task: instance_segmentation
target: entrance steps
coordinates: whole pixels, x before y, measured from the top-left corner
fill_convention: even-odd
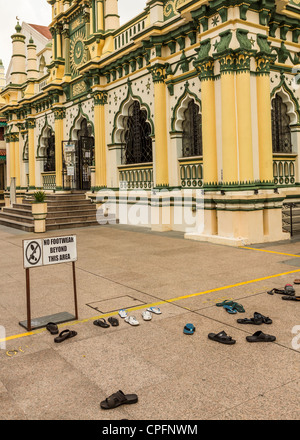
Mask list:
[[[85,194],[75,193],[73,194],[47,194],[46,198],[48,214],[46,220],[46,231],[71,228],[95,226],[109,222],[116,222],[115,217],[110,214],[103,216],[103,212],[100,208],[97,212],[96,205],[92,203],[90,199],[86,199]],[[34,219],[31,212],[33,196],[27,196],[22,203],[15,204],[11,207],[4,207],[0,213],[0,224],[10,227],[23,230],[29,232],[34,232]],[[102,220],[97,221],[97,214],[102,216]]]

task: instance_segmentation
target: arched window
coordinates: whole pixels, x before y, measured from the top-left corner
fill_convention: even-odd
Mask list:
[[[272,108],[271,112],[272,122],[272,144],[274,153],[292,153],[291,135],[290,125],[290,119],[287,112],[287,107],[284,103],[281,97],[277,94],[272,100]]]
[[[183,130],[182,147],[182,157],[198,156],[202,156],[202,117],[199,106],[193,101],[190,101],[187,108],[184,113],[184,118],[182,126]]]
[[[55,136],[52,132],[46,141],[46,147],[45,151],[46,155],[45,157],[44,172],[56,171],[55,170]]]
[[[152,162],[152,140],[150,136],[151,132],[151,127],[147,119],[147,114],[146,110],[142,110],[138,101],[133,101],[128,110],[128,115],[125,119],[124,130],[122,134],[122,143],[124,143],[124,148],[123,152],[122,163],[127,164],[143,163]]]
[[[44,75],[45,71],[46,64],[44,56],[42,55],[41,59],[40,57],[39,71],[42,77]]]

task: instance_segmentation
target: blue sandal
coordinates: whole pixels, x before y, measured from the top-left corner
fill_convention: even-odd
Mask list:
[[[232,306],[227,305],[223,305],[223,307],[228,313],[232,314],[236,314],[237,313],[237,309],[236,311]]]
[[[194,333],[196,329],[194,325],[190,323],[189,323],[187,324],[186,324],[183,330],[183,333],[186,334],[190,335],[194,334]]]

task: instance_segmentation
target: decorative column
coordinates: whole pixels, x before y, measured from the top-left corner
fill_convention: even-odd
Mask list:
[[[168,143],[167,126],[168,128],[167,119],[166,96],[165,75],[165,66],[162,64],[157,64],[150,68],[154,84],[154,94],[155,122],[155,175],[155,187],[169,187],[168,164]]]
[[[261,182],[273,182],[273,164],[272,141],[271,110],[270,85],[270,63],[277,55],[270,54],[271,50],[259,52],[256,56],[256,76],[257,98],[257,109],[258,131],[259,155],[259,164],[260,178]],[[268,48],[267,37],[260,36],[260,40],[265,40],[266,48]]]
[[[105,90],[100,92],[96,92],[94,96],[94,106],[95,128],[95,186],[97,190],[101,188],[107,188],[106,156],[106,147],[105,124],[105,104],[107,104],[108,93]]]
[[[36,123],[35,119],[27,119],[26,124],[26,126],[28,130],[28,152],[29,174],[29,189],[35,189],[35,155],[34,134],[34,129],[36,125]]]
[[[217,235],[217,212],[214,204],[211,199],[211,194],[207,193],[213,191],[218,181],[217,145],[216,130],[215,95],[214,59],[208,55],[211,48],[210,38],[202,41],[199,49],[197,49],[198,55],[198,59],[193,63],[196,69],[201,83],[201,102],[202,124],[203,169],[203,178],[205,191],[204,200],[204,214],[201,209],[197,219],[200,223],[196,234],[189,234],[194,238],[200,234],[207,235]]]
[[[225,185],[231,182],[237,182],[239,179],[238,165],[237,142],[236,110],[235,93],[235,60],[233,52],[229,49],[223,56],[219,58],[221,79],[221,100],[222,122],[222,145],[223,181]]]
[[[238,136],[239,154],[239,178],[240,182],[253,181],[253,161],[252,138],[251,104],[250,77],[250,66],[251,52],[239,50],[236,55],[236,87],[237,109]]]
[[[15,172],[14,177],[16,177],[16,189],[20,189],[20,161],[19,142],[19,135],[18,133],[14,133],[13,135],[14,151],[15,158],[14,163]]]
[[[209,39],[201,42],[201,47],[198,51],[198,59],[193,63],[198,73],[198,76],[201,82],[201,95],[202,131],[203,159],[203,179],[205,185],[210,185],[217,184],[218,180],[217,153],[216,125],[215,102],[214,64],[213,58],[208,56],[211,45]]]
[[[62,152],[63,132],[63,121],[65,117],[65,109],[62,107],[57,107],[53,109],[54,113],[55,123],[55,159],[56,181],[56,190],[62,190],[62,170],[63,172],[62,165],[62,158],[63,150]]]
[[[63,32],[62,32],[64,39],[64,54],[65,64],[64,77],[64,81],[66,81],[70,80],[71,76],[70,61],[70,42],[69,29],[69,25],[68,23],[64,23]]]
[[[9,162],[10,178],[15,177],[15,154],[14,139],[12,134],[10,134],[8,138],[9,142]],[[8,185],[10,188],[10,182],[9,180]]]
[[[26,53],[25,40],[26,38],[21,32],[22,29],[18,21],[16,28],[15,26],[16,33],[11,36],[12,40],[12,49],[13,55],[12,55],[11,78],[11,82],[14,84],[24,84],[27,78],[26,71]]]

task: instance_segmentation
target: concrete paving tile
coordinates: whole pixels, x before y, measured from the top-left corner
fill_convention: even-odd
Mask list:
[[[161,385],[154,381],[151,387],[141,389],[138,393],[139,401],[136,405],[127,406],[125,410],[128,415],[129,419],[142,420],[204,420],[216,413],[226,410],[222,405],[217,402],[204,402],[202,399],[202,393],[201,384],[195,388],[195,383],[191,380],[189,375],[178,377],[177,382],[172,379],[166,379]]]
[[[27,420],[27,417],[24,412],[9,394],[5,392],[0,392],[0,420],[4,421],[7,420]]]
[[[235,407],[211,417],[212,420],[294,420],[299,420],[300,415],[299,404],[300,380],[296,379],[282,386],[268,392],[255,398],[249,399]]]
[[[69,363],[79,368],[82,373],[101,388],[108,395],[112,394],[116,390],[126,388],[132,393],[141,388],[149,385],[153,383],[159,383],[165,380],[166,376],[163,371],[150,363],[143,360],[134,352],[130,346],[113,341],[111,337],[103,334],[88,340],[76,342],[76,346],[63,347],[58,350],[61,356],[67,359]]]

